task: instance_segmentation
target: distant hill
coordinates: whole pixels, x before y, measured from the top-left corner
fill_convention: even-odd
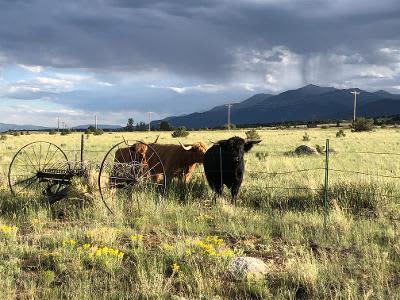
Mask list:
[[[22,125],[12,124],[0,123],[0,132],[11,131],[16,131],[31,130],[29,131],[36,130],[47,130],[56,129],[53,127],[48,127],[33,125]],[[123,126],[117,125],[98,124],[98,128],[109,130],[115,130],[123,128],[121,127]],[[85,130],[90,126],[94,126],[90,124],[91,125],[80,125],[73,127],[72,128],[72,129],[77,130]]]
[[[123,127],[119,125],[111,125],[103,124],[99,124],[96,126],[100,129],[113,130],[117,129],[121,129]],[[93,124],[90,124],[86,125],[80,125],[72,127],[72,129],[77,130],[85,130],[89,127],[91,126],[95,126]]]
[[[189,128],[214,127],[220,126],[227,123],[227,109],[225,105],[221,105],[215,107],[208,111],[200,113],[194,113],[182,116],[176,117],[169,117],[164,120],[170,123],[173,127],[181,126],[185,126]],[[261,103],[273,95],[269,94],[257,94],[242,102],[232,105],[231,110],[231,115],[238,115],[240,111],[253,107]],[[153,124],[157,124],[157,120],[151,123]]]
[[[338,89],[331,87],[321,87],[311,84],[298,89],[285,91],[277,95],[263,94],[257,94],[239,103],[233,105],[231,109],[231,122],[235,124],[256,124],[280,122],[293,121],[308,121],[330,119],[351,119],[353,110],[353,95],[349,92],[356,90],[361,92],[357,100],[357,110],[358,116],[370,117],[374,117],[397,114],[400,114],[400,95],[394,94],[381,90],[374,92],[369,92],[357,89]],[[227,109],[224,105],[215,107],[208,111],[181,116],[169,117],[164,120],[169,122],[173,126],[185,126],[189,128],[214,127],[221,126],[227,123]],[[154,126],[160,121],[154,121],[152,126]]]
[[[0,123],[0,132],[3,132],[11,130],[12,131],[31,130],[43,130],[50,129],[47,127],[32,125],[22,125],[10,124]]]

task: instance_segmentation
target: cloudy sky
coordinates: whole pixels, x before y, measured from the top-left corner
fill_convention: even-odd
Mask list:
[[[262,92],[276,93],[310,83],[341,88],[357,87],[371,91],[383,89],[400,94],[400,0],[219,0],[174,1],[140,0],[0,0],[0,122],[55,126],[57,115],[69,125],[93,123],[93,114],[98,114],[100,123],[125,124],[128,117],[134,117],[135,121],[146,120],[146,111],[153,111],[156,118],[208,109],[219,104],[239,101],[255,93]]]

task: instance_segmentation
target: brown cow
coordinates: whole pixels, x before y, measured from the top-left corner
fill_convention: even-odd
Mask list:
[[[113,168],[110,175],[111,185],[117,186],[126,184],[128,179],[132,180],[133,182],[137,182],[141,176],[145,176],[149,177],[148,166],[146,158],[146,153],[148,149],[147,145],[141,143],[137,143],[124,148],[120,148],[115,152]]]
[[[179,141],[180,145],[170,144],[149,144],[155,150],[163,164],[167,181],[170,182],[173,178],[177,177],[187,183],[195,168],[198,163],[203,163],[205,153],[207,149],[205,145],[201,142],[198,142],[191,145],[183,145]],[[156,176],[157,183],[161,180],[162,168],[155,155],[149,154],[149,148],[148,150],[147,159],[149,171]]]

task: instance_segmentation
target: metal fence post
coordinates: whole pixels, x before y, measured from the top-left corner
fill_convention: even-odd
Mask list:
[[[324,194],[324,227],[326,227],[326,224],[329,207],[329,199],[328,195],[329,185],[329,151],[330,153],[329,146],[329,139],[326,139],[325,154],[325,175]]]
[[[80,154],[80,164],[81,166],[79,167],[83,168],[84,160],[84,136],[82,133],[81,137],[81,141]]]
[[[219,145],[219,151],[220,167],[220,179],[221,189],[223,185],[223,181],[222,166],[222,154],[221,145]]]

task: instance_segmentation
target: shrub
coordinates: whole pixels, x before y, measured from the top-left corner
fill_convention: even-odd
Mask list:
[[[338,138],[345,137],[346,136],[345,132],[341,129],[336,133],[336,137]]]
[[[164,131],[171,131],[172,129],[172,128],[169,123],[165,121],[161,121],[160,125],[159,126],[159,130]]]
[[[236,125],[232,123],[230,125],[230,129],[236,129]],[[223,127],[223,129],[229,129],[228,126],[228,124],[224,124]]]
[[[324,153],[325,153],[325,146],[321,146],[317,144],[316,147],[317,152],[321,154]]]
[[[323,125],[322,124],[321,129],[327,129],[330,128],[326,125]]]
[[[185,137],[189,135],[189,133],[186,129],[186,127],[182,126],[183,127],[179,127],[171,134],[173,138],[181,137]]]
[[[368,119],[360,117],[361,118],[356,118],[356,119],[352,126],[353,127],[353,131],[358,132],[366,131],[370,131],[374,129],[373,119]]]
[[[317,145],[319,144],[315,145],[315,147],[318,153],[321,154],[325,154],[326,152],[326,148],[325,146]],[[334,149],[330,147],[329,149],[329,153],[336,153],[335,149]]]
[[[245,132],[246,136],[247,139],[256,140],[260,140],[261,138],[257,131],[255,129],[251,129],[251,130]]]
[[[101,135],[105,132],[101,129],[97,129],[92,133],[95,135]]]
[[[305,134],[303,137],[303,141],[309,141],[310,139],[309,135],[306,133]]]
[[[65,129],[61,131],[61,135],[67,135],[72,133],[71,129]]]
[[[7,136],[5,135],[1,135],[0,138],[0,140],[7,140]]]
[[[311,123],[307,123],[306,127],[307,125],[307,128],[317,128],[317,124],[315,123],[309,122]]]
[[[268,156],[269,155],[268,152],[256,152],[256,157],[260,160],[265,160]]]
[[[55,130],[50,130],[49,133],[49,135],[56,135],[57,133],[57,131]]]

